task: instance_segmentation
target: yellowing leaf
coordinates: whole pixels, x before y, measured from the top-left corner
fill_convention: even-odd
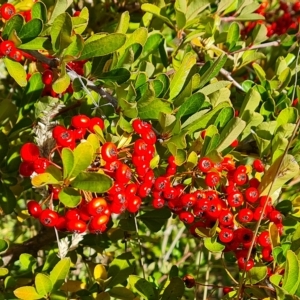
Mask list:
[[[60,289],[64,291],[74,293],[85,288],[86,286],[86,284],[79,280],[67,280],[62,286]]]
[[[24,286],[19,288],[18,288],[14,291],[14,295],[19,299],[28,300],[42,299],[44,297],[40,295],[36,292],[36,291],[34,287],[28,286]]]
[[[97,264],[94,269],[94,276],[95,280],[99,280],[100,279],[104,280],[107,279],[107,272],[105,268],[102,264]]]

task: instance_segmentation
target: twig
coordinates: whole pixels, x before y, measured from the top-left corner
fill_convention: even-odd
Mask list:
[[[164,257],[164,261],[167,261],[169,258],[172,252],[184,231],[185,229],[184,225],[178,232],[170,247],[168,251]]]
[[[231,54],[231,55],[242,52],[249,50],[259,49],[269,47],[273,47],[271,46],[275,47],[279,46],[281,43],[281,41],[279,40],[275,40],[277,41],[274,41],[258,45],[254,45],[243,48],[229,53]]]
[[[210,266],[212,255],[212,254],[209,250],[208,255],[208,260],[207,258],[208,262],[207,269],[205,275],[205,281],[203,295],[203,300],[206,300],[207,299],[208,287],[209,278],[210,272]]]
[[[84,77],[79,75],[78,73],[73,70],[68,69],[67,72],[70,77],[70,78],[73,82],[76,78],[81,79],[83,78],[86,83],[86,87],[94,91],[104,98],[116,109],[118,105],[118,103],[117,99],[107,92],[101,87],[97,86],[91,81]],[[59,60],[56,58],[50,58],[45,56],[39,52],[38,51],[30,50],[22,50],[25,52],[36,58],[39,61],[48,65],[52,68],[57,68],[59,64]]]

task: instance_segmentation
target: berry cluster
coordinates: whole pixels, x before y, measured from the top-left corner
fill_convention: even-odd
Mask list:
[[[89,170],[98,171],[100,168],[114,180],[112,188],[106,193],[90,199],[83,198],[79,206],[75,208],[65,210],[61,213],[49,208],[43,209],[39,203],[33,200],[28,202],[28,211],[33,217],[38,218],[43,225],[49,227],[55,227],[60,230],[66,230],[72,232],[82,233],[88,231],[91,233],[101,233],[105,231],[107,223],[109,222],[111,213],[120,214],[126,211],[130,213],[135,213],[138,211],[143,199],[149,194],[155,177],[152,169],[150,169],[150,162],[154,155],[155,149],[156,136],[150,124],[139,120],[134,120],[132,125],[139,138],[137,138],[130,148],[118,149],[114,143],[110,142],[106,142],[101,146],[100,153],[95,154],[95,159]],[[58,125],[53,128],[52,135],[56,143],[56,147],[52,150],[60,152],[62,148],[66,147],[73,149],[80,140],[84,138],[88,132],[93,134],[96,125],[104,130],[104,123],[102,119],[97,117],[91,118],[84,115],[77,115],[72,118],[70,128]],[[39,149],[35,144],[27,143],[21,147],[21,154],[22,162],[20,168],[20,174],[23,176],[34,176],[34,172],[39,174],[43,173],[52,162],[45,158],[40,157]],[[60,186],[49,186],[50,197],[53,201],[59,199]],[[37,167],[37,161],[43,161],[43,166]]]
[[[254,264],[254,255],[247,260],[247,253],[253,241],[255,224],[262,218],[262,224],[259,235],[254,244],[254,250],[261,255],[261,259],[265,262],[272,261],[272,247],[267,226],[271,222],[275,223],[281,234],[283,229],[281,213],[274,208],[270,197],[260,196],[258,188],[260,181],[255,177],[256,173],[263,173],[265,169],[264,165],[260,159],[254,160],[252,166],[240,165],[236,167],[234,160],[229,156],[225,156],[221,162],[215,164],[209,157],[199,157],[197,163],[193,169],[185,170],[178,166],[174,156],[169,155],[167,161],[161,163],[155,174],[150,164],[156,153],[156,135],[150,123],[135,119],[132,123],[133,132],[132,136],[134,143],[120,149],[112,142],[107,141],[102,143],[99,153],[95,153],[94,161],[89,168],[89,172],[97,172],[101,170],[113,179],[113,185],[105,194],[99,194],[95,197],[88,197],[82,192],[82,201],[78,207],[64,210],[63,214],[47,208],[43,210],[37,202],[33,201],[29,202],[28,207],[29,213],[40,220],[43,225],[73,232],[86,232],[97,233],[105,231],[111,213],[120,214],[124,212],[135,213],[139,211],[141,205],[152,205],[156,210],[166,206],[183,222],[189,226],[191,234],[198,236],[197,231],[206,230],[216,227],[218,241],[226,246],[225,251],[234,251],[241,270],[250,270]],[[57,145],[50,153],[60,152],[65,147],[73,149],[86,138],[87,134],[95,132],[95,126],[105,129],[103,119],[96,117],[90,118],[85,115],[78,115],[73,117],[69,128],[59,125],[53,127],[52,135]],[[21,157],[23,161],[20,167],[20,174],[24,176],[34,176],[34,172],[40,174],[46,171],[47,167],[53,163],[50,159],[40,157],[39,149],[35,144],[27,143],[21,148]],[[48,186],[52,201],[59,199],[60,186]]]
[[[270,6],[269,1],[263,1],[259,7],[256,12],[264,16],[266,20],[262,20],[250,22],[247,23],[243,31],[243,35],[248,35],[254,28],[258,24],[265,24],[267,28],[267,33],[268,37],[275,35],[280,35],[285,33],[290,30],[297,30],[299,25],[300,19],[300,5],[299,0],[294,3],[287,3],[283,1],[279,1],[279,6],[275,9],[268,7]]]

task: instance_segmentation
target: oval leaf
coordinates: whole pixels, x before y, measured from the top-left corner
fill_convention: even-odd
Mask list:
[[[78,191],[70,187],[65,187],[59,192],[58,196],[60,201],[67,207],[76,207],[80,202],[82,197]]]
[[[38,293],[39,294],[45,297],[46,296],[51,292],[52,288],[52,283],[49,277],[47,275],[40,273],[39,272],[35,278],[35,283],[36,289]]]
[[[41,299],[44,297],[40,295],[36,292],[36,291],[34,287],[29,286],[25,286],[23,287],[17,288],[14,292],[15,296],[19,299],[23,299],[26,300],[30,299],[34,300],[37,299]]]
[[[117,33],[113,33],[100,38],[101,39],[94,40],[88,43],[85,43],[83,50],[81,54],[80,60],[83,60],[88,59],[93,57],[102,56],[112,53],[119,49],[125,42],[127,37],[123,34]]]
[[[23,66],[18,62],[12,60],[6,57],[5,56],[4,61],[5,65],[10,76],[22,87],[26,86],[27,84],[26,76],[27,76],[26,72]]]
[[[87,191],[92,192],[99,193],[103,193],[107,191],[111,188],[112,184],[112,179],[108,176],[103,174],[97,173],[90,173],[82,172],[72,181],[71,185],[76,188]]]

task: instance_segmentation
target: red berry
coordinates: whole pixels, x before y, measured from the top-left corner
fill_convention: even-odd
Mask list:
[[[261,254],[262,252],[262,258],[263,260],[268,262],[273,261],[272,250],[272,248],[270,247],[263,247]]]
[[[103,214],[104,215],[94,216],[92,219],[89,225],[89,230],[95,233],[95,231],[101,231],[102,234],[103,225],[106,225],[108,223],[109,219],[109,217],[107,215]]]
[[[190,224],[194,222],[194,218],[193,214],[187,211],[182,211],[181,213],[180,211],[179,218],[182,222],[183,222],[187,224]]]
[[[232,241],[234,237],[233,232],[232,230],[227,228],[224,228],[219,232],[219,236],[218,236],[221,242],[226,243],[228,243]]]
[[[182,195],[180,198],[181,202],[183,206],[188,208],[189,207],[193,207],[197,200],[195,194],[191,193],[189,193]]]
[[[227,198],[227,199],[229,206],[234,207],[239,207],[243,204],[244,200],[243,194],[240,192],[235,192],[230,194],[229,194]]]
[[[67,221],[66,226],[67,230],[76,233],[83,233],[87,230],[87,226],[85,222],[81,220],[75,220],[77,221],[72,220],[71,221]]]
[[[219,223],[222,225],[227,226],[234,224],[233,223],[234,216],[231,211],[227,210],[222,210],[218,218],[219,219]]]
[[[151,145],[155,144],[156,140],[156,135],[154,131],[150,129],[146,132],[141,134],[142,139],[148,144]]]
[[[163,207],[164,207],[165,201],[164,199],[160,198],[153,198],[152,202],[152,206],[157,209],[159,209]]]
[[[93,216],[102,215],[104,211],[108,206],[108,205],[105,199],[101,197],[96,197],[98,198],[94,198],[87,204],[86,209],[89,215]]]
[[[263,162],[261,160],[257,159],[255,159],[253,163],[253,168],[258,172],[264,172],[265,168]]]
[[[275,210],[274,210],[270,212],[268,216],[271,222],[275,222],[273,223],[278,224],[282,222],[282,215],[279,211]]]
[[[104,123],[103,119],[102,119],[98,117],[93,117],[95,118],[91,118],[89,124],[88,128],[90,132],[95,133],[94,128],[94,126],[98,125],[101,129],[102,131],[104,128]]]
[[[39,158],[40,154],[39,147],[33,143],[26,143],[21,147],[20,151],[20,155],[23,161],[26,161],[33,162],[37,159]]]
[[[47,167],[51,165],[51,163],[48,159],[44,158],[39,158],[34,161],[34,171],[38,174],[46,173],[45,172]]]
[[[229,287],[223,287],[223,294],[225,295],[234,290],[232,289],[234,288]]]
[[[2,18],[6,20],[9,20],[16,12],[15,6],[9,3],[6,3],[2,5],[0,9],[0,13]]]
[[[251,203],[255,203],[259,198],[259,193],[257,189],[257,188],[254,187],[250,187],[245,190],[245,196],[247,201]]]
[[[233,148],[238,146],[239,142],[236,138],[230,145],[232,148],[233,146]]]
[[[35,201],[32,200],[27,203],[27,206],[29,214],[35,218],[39,218],[40,215],[42,211],[42,209],[39,203]]]
[[[115,173],[115,177],[116,181],[123,184],[127,184],[131,179],[132,175],[132,172],[129,166],[125,164],[121,164],[119,168],[117,169]],[[151,187],[150,190],[151,192]]]
[[[46,209],[42,211],[39,217],[41,224],[47,227],[53,227],[55,226],[58,219],[58,215],[55,211],[48,209]]]
[[[200,171],[205,173],[209,172],[212,168],[213,166],[213,162],[208,158],[205,157],[201,158],[198,162],[198,167]]]
[[[108,162],[112,161],[117,160],[118,156],[118,152],[117,147],[114,143],[110,142],[105,142],[101,148],[101,151],[102,159]]]
[[[205,181],[206,185],[210,187],[214,187],[215,186],[219,183],[220,179],[220,175],[218,173],[214,172],[210,172],[206,174]]]
[[[258,237],[257,242],[263,247],[270,247],[271,245],[270,235],[268,231],[263,231]]]
[[[73,14],[74,17],[78,17],[79,16],[81,11],[75,11]]]
[[[195,285],[195,280],[193,276],[188,274],[184,276],[182,280],[183,280],[184,283],[187,288],[193,288]]]
[[[259,206],[255,209],[253,216],[253,219],[256,221],[258,221],[260,218],[262,214],[262,220],[266,219],[267,218],[267,214],[264,212],[263,207]]]
[[[80,216],[79,209],[75,208],[74,209],[70,209],[65,213],[65,217],[67,221],[72,221],[79,220],[80,218]]]
[[[243,270],[248,271],[252,269],[254,265],[254,262],[252,258],[249,258],[248,262],[246,258],[247,257],[240,257],[238,260],[238,265],[240,270]]]
[[[23,56],[22,52],[18,49],[12,49],[12,50],[9,54],[8,56],[12,59],[18,62],[22,61],[24,57]]]
[[[142,202],[142,199],[138,196],[134,195],[136,196],[134,196],[128,201],[127,210],[128,211],[131,213],[135,213],[138,212],[139,209]]]
[[[33,162],[28,161],[24,161],[20,163],[19,171],[20,175],[24,177],[29,177],[33,174],[34,170]]]
[[[238,220],[242,223],[247,223],[252,221],[253,217],[253,213],[250,209],[246,208],[241,209],[238,213]]]
[[[46,85],[51,85],[53,81],[53,72],[49,69],[48,69],[44,71],[42,75],[42,82]]]
[[[63,131],[55,138],[58,145],[62,147],[67,147],[74,148],[75,144],[75,138],[73,130],[67,130]]]
[[[85,115],[75,115],[77,116],[73,116],[71,120],[71,125],[75,128],[88,128],[90,124],[90,118]]]
[[[235,184],[239,185],[243,185],[248,181],[248,177],[246,173],[239,171],[241,170],[237,170],[234,172],[234,176],[233,180]]]

